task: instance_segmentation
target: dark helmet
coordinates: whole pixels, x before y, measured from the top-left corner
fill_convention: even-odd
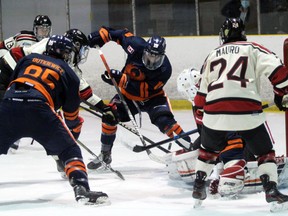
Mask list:
[[[220,30],[220,39],[222,40],[223,44],[230,42],[241,41],[246,41],[247,39],[245,33],[245,26],[243,22],[240,18],[227,18],[223,24]]]
[[[33,25],[33,29],[34,33],[39,41],[40,41],[44,38],[46,38],[50,36],[52,31],[52,23],[48,16],[46,15],[37,15],[34,20]]]
[[[147,42],[147,46],[144,50],[143,52],[142,59],[143,63],[147,69],[152,70],[154,70],[160,67],[163,63],[165,57],[166,41],[165,39],[159,36],[154,36],[150,38],[149,38]]]
[[[77,29],[70,29],[64,33],[64,36],[68,38],[73,42],[76,49],[76,50],[73,57],[73,64],[76,65],[81,62],[82,63],[86,61],[88,54],[89,50],[88,45],[88,41],[86,36],[84,33]]]
[[[85,34],[78,29],[71,29],[67,31],[64,34],[65,37],[67,37],[73,41],[74,44],[79,43],[79,46],[83,46],[88,45],[88,40]]]
[[[49,55],[62,59],[67,62],[71,59],[71,52],[75,50],[74,45],[70,39],[64,36],[60,35],[52,35],[49,39],[46,46],[46,54]]]

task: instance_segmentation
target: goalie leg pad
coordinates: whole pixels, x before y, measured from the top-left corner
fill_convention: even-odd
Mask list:
[[[187,152],[183,150],[179,150],[177,151],[172,153],[172,161],[170,162],[174,163],[176,168],[177,172],[183,181],[187,183],[191,183],[194,181],[195,177],[195,167],[197,158],[199,153],[198,154],[198,150]]]
[[[224,165],[224,169],[220,175],[218,191],[221,196],[233,196],[239,194],[242,190],[244,186],[245,171],[244,168],[246,164],[245,160],[241,159],[242,160],[233,160],[228,162]]]

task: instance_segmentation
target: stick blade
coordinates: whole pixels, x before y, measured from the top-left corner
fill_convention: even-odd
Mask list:
[[[145,150],[143,147],[144,146],[142,146],[137,145],[133,147],[133,151],[139,153],[137,152],[141,152]]]

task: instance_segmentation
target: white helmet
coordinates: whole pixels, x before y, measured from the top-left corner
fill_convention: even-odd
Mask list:
[[[191,102],[193,101],[198,89],[197,85],[200,79],[200,71],[199,71],[194,68],[188,68],[190,69],[185,69],[178,75],[177,80],[177,89],[178,91],[183,97]]]

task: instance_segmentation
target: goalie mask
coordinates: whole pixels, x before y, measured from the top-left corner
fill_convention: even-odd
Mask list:
[[[48,16],[46,15],[37,15],[34,20],[33,27],[33,31],[38,40],[40,41],[45,38],[50,37],[50,36],[52,32],[52,23]]]
[[[75,52],[72,52],[72,64],[75,66],[79,64],[80,63],[84,63],[87,59],[88,54],[89,52],[88,41],[86,36],[84,33],[77,29],[70,29],[63,35],[73,41],[75,48]]]
[[[183,97],[191,102],[194,101],[194,97],[196,96],[198,89],[198,83],[200,79],[200,72],[197,70],[193,68],[189,68],[191,69],[185,69],[178,75],[177,80],[177,89],[178,91]]]
[[[154,36],[150,38],[149,38],[147,42],[147,47],[144,49],[142,57],[142,61],[146,68],[150,70],[155,70],[160,67],[163,63],[165,56],[166,43],[165,39],[159,36]]]
[[[245,26],[243,22],[240,18],[227,18],[221,27],[219,35],[220,35],[220,38],[223,44],[231,42],[240,41],[246,41],[247,39],[245,33]]]

